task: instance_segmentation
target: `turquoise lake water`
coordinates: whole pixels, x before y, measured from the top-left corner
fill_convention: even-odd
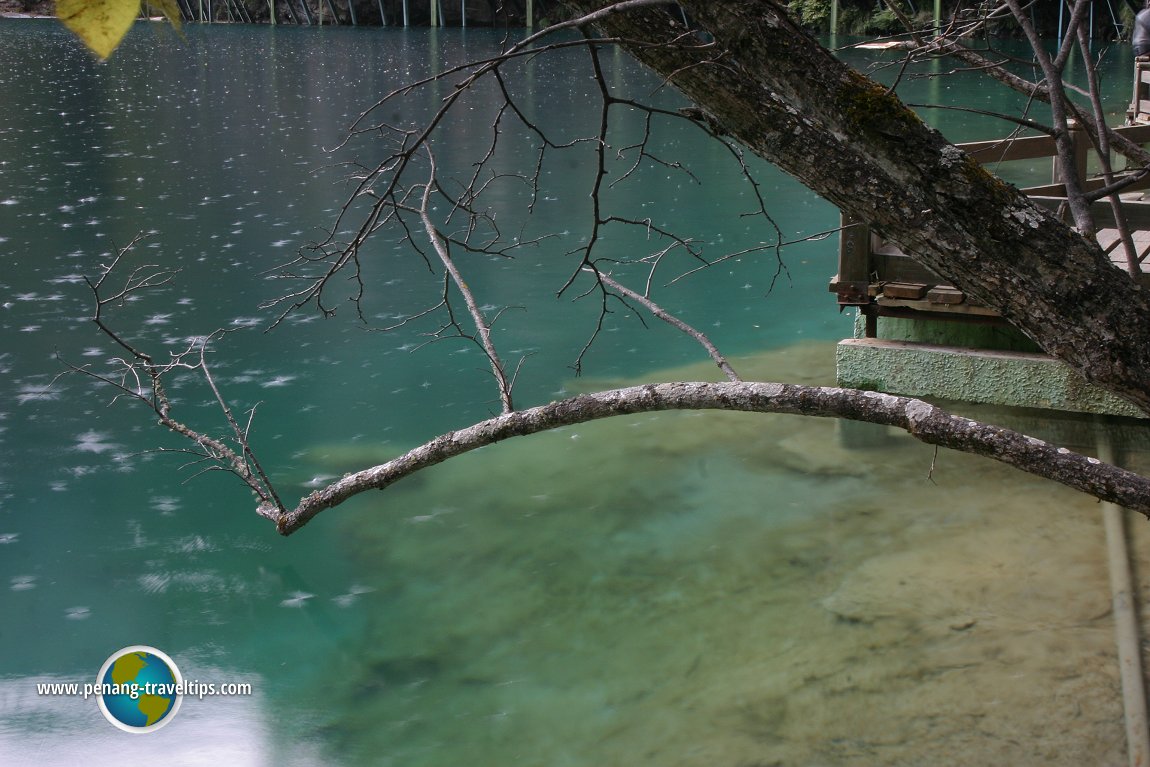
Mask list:
[[[64,364],[104,366],[117,353],[93,328],[86,279],[141,231],[136,260],[181,270],[174,283],[114,314],[136,341],[166,351],[220,327],[236,330],[212,348],[213,373],[239,413],[258,405],[252,442],[287,498],[498,410],[482,355],[462,342],[425,343],[432,321],[385,333],[367,331],[347,305],[326,321],[304,310],[265,334],[274,314],[258,306],[285,289],[268,274],[329,227],[348,192],[346,163],[379,161],[382,149],[367,136],[339,147],[354,119],[384,92],[450,64],[490,54],[502,37],[490,31],[189,27],[182,38],[159,26],[139,25],[109,63],[97,64],[53,21],[0,22],[0,765],[114,764],[148,758],[183,765],[523,765],[912,764],[942,751],[970,756],[931,763],[1109,763],[1115,752],[1104,604],[1051,589],[1052,572],[1076,572],[1085,585],[1104,577],[1104,564],[1054,547],[1094,534],[1092,502],[968,457],[948,456],[928,479],[933,451],[888,434],[877,451],[840,448],[834,423],[708,415],[647,416],[572,428],[486,449],[323,515],[291,539],[278,537],[238,482],[149,449],[181,447],[142,412],[77,376],[58,377]],[[837,212],[788,178],[752,159],[769,210],[788,240],[779,276],[771,225],[746,213],[752,196],[731,158],[683,126],[659,125],[655,135],[669,157],[686,157],[693,177],[653,163],[609,194],[618,209],[693,236],[710,255],[761,248],[657,292],[658,301],[705,331],[752,376],[830,384],[834,341],[852,333],[825,286],[835,269],[836,238],[797,242],[837,226]],[[464,267],[482,304],[507,310],[495,332],[509,359],[525,359],[516,390],[521,407],[618,382],[716,376],[700,349],[673,331],[616,306],[575,379],[571,366],[599,320],[595,301],[556,296],[585,237],[589,153],[581,149],[547,158],[535,212],[525,219],[526,186],[502,186],[501,225],[523,237],[558,234],[510,260],[469,260]],[[177,719],[158,733],[132,738],[107,725],[92,700],[37,695],[36,682],[90,682],[112,652],[139,643],[166,651],[190,680],[251,683],[253,695],[185,700]],[[578,56],[525,63],[513,84],[536,120],[566,140],[594,131],[593,84]],[[438,300],[438,278],[391,232],[368,247],[365,317],[385,326]],[[906,80],[904,99],[1012,110],[1017,102],[971,75]],[[441,165],[464,173],[489,136],[490,105],[478,100],[438,147]],[[180,419],[220,429],[210,392],[190,378],[172,386]],[[931,109],[925,116],[955,139],[989,138],[1002,130],[989,119]],[[417,123],[445,95],[441,86],[385,111],[384,120]],[[650,94],[659,82],[611,53],[609,81]],[[1125,110],[1127,50],[1107,55],[1115,115]],[[619,259],[660,245],[623,232],[604,244]],[[624,122],[615,140],[621,149],[641,135],[641,124]],[[895,61],[892,54],[848,52],[858,66]],[[507,169],[534,155],[513,143]],[[1052,522],[1040,512],[1054,504],[1072,512]],[[1039,178],[1047,167],[1021,167],[1014,178]],[[908,579],[928,590],[891,597]],[[1098,712],[1076,731],[1073,709]],[[1022,672],[1032,687],[1004,682]],[[669,260],[668,275],[692,263]]]

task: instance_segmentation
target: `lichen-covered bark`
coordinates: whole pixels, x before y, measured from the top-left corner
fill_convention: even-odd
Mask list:
[[[259,513],[275,522],[282,535],[294,533],[321,512],[365,491],[383,489],[406,476],[467,452],[509,438],[620,415],[668,410],[709,409],[843,418],[902,428],[923,442],[987,456],[1150,516],[1150,479],[1012,431],[953,415],[920,400],[848,389],[759,382],[676,382],[632,387],[583,395],[538,407],[509,413],[438,437],[386,463],[348,475],[302,499],[296,509],[283,513],[270,503],[260,506]]]
[[[1088,379],[1150,411],[1150,300],[1123,272],[1111,266],[1099,248],[986,172],[878,84],[845,66],[789,20],[783,7],[770,0],[687,0],[681,3],[701,30],[685,38],[675,15],[653,6],[607,17],[599,24],[607,34],[628,39],[629,52],[669,80],[748,148],[799,179],[814,191],[916,255],[927,265],[1006,317],[1050,353],[1078,369]],[[570,7],[585,13],[609,3],[567,0]]]

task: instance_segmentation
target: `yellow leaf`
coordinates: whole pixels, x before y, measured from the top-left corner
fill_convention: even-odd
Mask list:
[[[181,24],[181,12],[177,0],[144,0],[145,4],[149,10],[154,9],[159,11],[173,26],[179,32]]]
[[[56,11],[58,18],[90,48],[100,59],[106,59],[116,48],[139,14],[141,0],[57,0]]]

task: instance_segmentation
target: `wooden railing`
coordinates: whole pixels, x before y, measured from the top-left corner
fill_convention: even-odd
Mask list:
[[[973,301],[894,245],[886,242],[864,224],[843,215],[839,254],[839,271],[830,286],[840,305],[866,307],[872,327],[874,316],[912,311],[987,319],[998,317],[996,312]],[[1049,158],[1052,162],[1051,183],[1021,189],[1035,202],[1057,213],[1065,212],[1066,193],[1061,165],[1052,136],[1041,135],[961,144],[961,148],[984,165]],[[1138,262],[1142,263],[1150,254],[1150,203],[1131,193],[1150,188],[1149,174],[1122,189],[1122,212],[1132,232]],[[1092,204],[1100,245],[1117,267],[1127,269],[1126,252],[1120,243],[1111,206],[1105,199]],[[1105,184],[1100,177],[1089,175],[1090,142],[1085,130],[1076,130],[1074,161],[1085,192],[1101,189]],[[1135,124],[1113,129],[1136,144],[1150,143],[1150,124]],[[1148,61],[1146,78],[1150,88],[1150,65]],[[1145,106],[1150,120],[1150,100],[1148,96]],[[1114,178],[1123,178],[1120,171]]]

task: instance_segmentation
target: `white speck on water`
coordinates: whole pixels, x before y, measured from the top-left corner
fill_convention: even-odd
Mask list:
[[[260,383],[261,387],[265,388],[280,387],[285,386],[296,378],[298,376],[290,375],[281,375]]]
[[[167,496],[157,496],[151,500],[151,508],[164,513],[169,514],[177,511],[180,507],[180,501],[175,498]]]
[[[17,403],[22,404],[38,401],[53,401],[59,399],[60,392],[51,389],[49,385],[23,385],[20,389],[16,397]]]
[[[100,454],[120,447],[119,445],[112,443],[106,441],[108,436],[91,430],[78,435],[78,440],[74,448],[79,451]]]
[[[0,544],[9,544],[17,542],[19,537],[19,533],[0,533]]]
[[[296,591],[291,593],[290,597],[281,601],[280,606],[292,608],[301,608],[305,605],[306,601],[316,596],[310,593],[300,591]]]
[[[30,590],[36,587],[36,583],[37,577],[33,575],[22,575],[11,578],[10,583],[10,589],[13,591],[25,591]]]
[[[167,573],[149,573],[140,576],[137,580],[143,590],[147,593],[162,593],[166,592],[171,581],[171,575]]]
[[[65,618],[72,620],[83,620],[89,618],[91,614],[90,608],[85,606],[68,607],[65,611]]]
[[[84,282],[84,278],[81,274],[71,273],[47,280],[48,283],[53,284],[76,284]]]
[[[330,481],[337,477],[334,475],[328,475],[318,475],[303,483],[301,486],[314,489],[325,486],[330,483]]]
[[[180,553],[197,553],[217,550],[217,547],[209,540],[199,535],[192,535],[178,539],[175,543],[174,550]]]

